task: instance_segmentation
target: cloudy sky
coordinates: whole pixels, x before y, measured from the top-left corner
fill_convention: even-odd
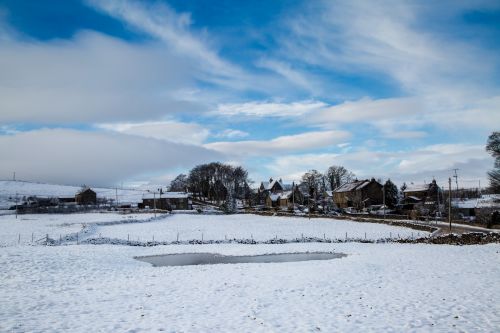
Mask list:
[[[72,184],[111,185],[115,184],[164,183],[198,163],[217,160],[246,166],[255,182],[274,176],[293,181],[310,168],[323,172],[331,165],[343,165],[360,176],[421,183],[436,177],[442,185],[457,167],[462,187],[486,182],[486,172],[494,163],[483,149],[489,133],[500,128],[500,1],[299,1],[168,0],[162,1],[107,0],[68,0],[34,1],[0,0],[0,179],[10,179],[14,170],[20,179]]]

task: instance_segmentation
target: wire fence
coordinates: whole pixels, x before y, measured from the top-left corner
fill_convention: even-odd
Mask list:
[[[257,244],[290,243],[308,243],[313,242],[328,243],[351,242],[387,242],[401,240],[413,240],[425,237],[429,237],[430,233],[417,231],[409,233],[403,234],[390,232],[382,236],[380,232],[373,233],[367,232],[340,233],[330,234],[324,233],[320,234],[302,233],[292,236],[283,237],[276,233],[272,238],[260,236],[256,237],[250,232],[247,237],[236,237],[225,234],[218,237],[211,236],[207,237],[205,233],[201,233],[196,237],[183,236],[180,232],[173,234],[152,234],[146,238],[144,234],[139,235],[129,234],[125,237],[115,237],[103,236],[99,233],[91,235],[87,235],[79,232],[70,234],[40,233],[19,233],[16,235],[11,235],[8,240],[4,235],[0,242],[0,246],[4,247],[9,246],[32,246],[49,245],[53,246],[66,245],[95,244],[113,244],[139,246],[147,246],[181,244],[209,244],[232,243]]]

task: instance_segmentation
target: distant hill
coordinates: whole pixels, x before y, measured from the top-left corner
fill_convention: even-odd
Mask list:
[[[57,197],[70,197],[75,195],[82,187],[74,186],[52,184],[21,181],[11,181],[13,180],[3,181],[0,180],[0,209],[7,209],[16,204],[16,192],[19,202],[20,202],[24,196]],[[144,194],[147,194],[146,190],[142,189],[125,189],[105,188],[97,188],[91,187],[96,192],[98,197],[102,198],[115,199],[117,198],[119,203],[134,203],[141,202]]]

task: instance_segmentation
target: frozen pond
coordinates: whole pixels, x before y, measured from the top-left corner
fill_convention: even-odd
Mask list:
[[[345,257],[346,255],[342,253],[324,252],[316,252],[312,253],[291,253],[271,254],[247,256],[231,256],[212,253],[191,253],[173,254],[137,257],[134,259],[150,263],[155,267],[166,266],[206,265],[217,264],[253,263],[274,263],[291,262],[317,260],[330,260]]]

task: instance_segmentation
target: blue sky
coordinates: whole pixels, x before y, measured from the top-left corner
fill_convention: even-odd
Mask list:
[[[15,170],[20,178],[50,182],[105,185],[148,182],[166,183],[179,172],[185,172],[198,163],[216,160],[245,165],[255,182],[275,176],[292,181],[311,168],[324,172],[331,165],[343,165],[361,177],[391,178],[398,183],[430,181],[434,177],[443,185],[456,167],[463,187],[486,181],[486,172],[494,163],[484,150],[485,138],[500,125],[500,4],[496,1],[379,1],[170,1],[98,0],[72,1],[26,1],[2,0],[0,6],[0,151],[2,158],[0,178],[8,178]]]

